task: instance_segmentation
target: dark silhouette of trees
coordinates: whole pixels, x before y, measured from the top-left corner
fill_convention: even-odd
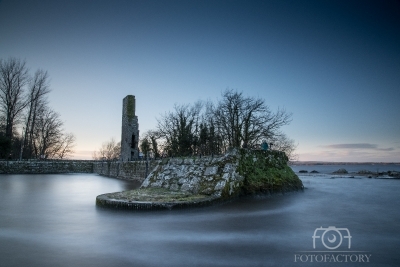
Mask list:
[[[145,159],[147,159],[149,156],[149,152],[151,151],[151,147],[150,142],[148,138],[144,138],[141,142],[140,147],[140,149],[143,154]]]
[[[51,109],[46,106],[42,106],[37,112],[37,117],[34,130],[33,131],[33,156],[36,158],[55,158],[62,159],[66,157],[72,153],[72,148],[74,145],[75,138],[73,134],[69,133],[65,134],[63,132],[63,123],[60,118],[59,114],[55,112]]]
[[[222,152],[221,147],[222,149],[222,139],[220,135],[216,132],[214,120],[212,119],[207,120],[209,121],[204,120],[200,125],[199,138],[199,145],[198,154],[204,155],[221,154]]]
[[[281,127],[290,123],[291,121],[291,114],[286,112],[284,109],[279,109],[275,113],[270,110],[263,99],[250,97],[244,97],[242,93],[231,90],[226,90],[223,94],[222,98],[217,104],[213,110],[213,114],[217,124],[220,127],[222,136],[224,136],[225,145],[228,147],[245,147],[243,148],[253,147],[264,139],[271,140],[280,133],[279,131]]]
[[[8,158],[10,156],[11,150],[11,146],[12,144],[10,139],[5,137],[1,132],[0,134],[0,158]]]
[[[13,136],[13,132],[16,122],[24,109],[28,103],[26,100],[24,93],[25,91],[25,86],[29,83],[29,78],[28,71],[26,67],[26,63],[19,60],[15,58],[11,58],[6,61],[0,59],[0,109],[5,119],[5,137],[11,140]]]
[[[154,158],[159,158],[160,154],[157,140],[161,139],[160,138],[159,133],[156,131],[151,131],[151,130],[144,133],[141,138],[140,145],[140,149],[142,153],[143,153],[145,157],[150,156]],[[151,153],[151,155],[147,154]]]
[[[275,149],[283,151],[293,156],[295,147],[294,142],[281,132],[281,127],[291,122],[291,114],[282,109],[273,112],[263,99],[244,96],[242,92],[238,92],[233,90],[227,90],[222,94],[222,98],[214,104],[210,101],[205,103],[198,102],[193,105],[175,105],[174,110],[165,114],[158,119],[158,125],[155,136],[159,137],[155,140],[160,143],[164,154],[170,156],[207,155],[220,154],[225,152],[230,148],[258,148],[264,139],[269,143],[276,143]]]
[[[200,114],[202,107],[202,103],[198,102],[192,106],[186,105],[179,106],[175,104],[174,111],[167,113],[158,120],[158,125],[157,130],[158,134],[163,140],[163,149],[169,156],[180,155],[185,156],[193,154],[197,148],[197,128],[200,118]]]
[[[36,128],[39,117],[38,118],[38,114],[39,110],[43,110],[46,105],[47,107],[47,101],[46,96],[50,91],[48,83],[48,73],[42,70],[38,70],[35,74],[30,84],[27,99],[29,104],[27,107],[27,111],[25,123],[24,146],[24,156],[27,158],[38,155],[38,150],[35,143],[35,139],[34,132],[38,130]]]
[[[10,58],[7,60],[0,59],[0,146],[2,153],[0,153],[0,158],[57,158],[61,159],[67,157],[73,153],[75,138],[73,134],[64,132],[63,125],[59,115],[48,106],[47,96],[50,91],[47,72],[42,70],[36,71],[33,77],[30,77],[25,63],[15,58]]]

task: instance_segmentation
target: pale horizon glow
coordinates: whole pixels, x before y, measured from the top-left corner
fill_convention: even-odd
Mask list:
[[[31,73],[40,68],[48,71],[52,91],[49,97],[50,106],[61,115],[66,131],[74,133],[77,138],[74,159],[91,159],[94,151],[111,138],[121,140],[122,99],[129,94],[135,95],[140,133],[156,128],[156,118],[173,108],[174,104],[185,104],[203,100],[216,101],[227,87],[241,91],[246,95],[263,98],[274,111],[280,106],[293,114],[293,122],[281,129],[298,144],[297,152],[301,161],[360,162],[400,162],[400,3],[394,0],[380,1],[274,1],[208,1],[155,0],[137,1],[96,1],[88,0],[78,1],[0,0],[0,59],[15,57],[25,61]]]

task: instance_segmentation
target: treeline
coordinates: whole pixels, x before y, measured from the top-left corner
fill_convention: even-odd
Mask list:
[[[50,108],[47,97],[50,92],[48,72],[43,70],[38,70],[31,76],[25,62],[15,58],[10,58],[7,60],[0,59],[0,158],[15,159],[21,158],[25,159],[66,158],[74,151],[72,149],[75,142],[75,138],[73,134],[64,132],[63,124],[59,114]]]
[[[191,105],[175,105],[174,110],[166,113],[157,119],[158,123],[157,128],[147,132],[141,137],[140,149],[146,158],[150,153],[152,157],[169,156],[212,155],[225,153],[230,148],[240,148],[259,149],[262,142],[267,142],[273,149],[283,151],[292,159],[296,157],[294,153],[296,146],[293,140],[289,138],[281,131],[281,127],[290,123],[292,115],[282,108],[273,112],[263,99],[244,96],[242,92],[227,89],[222,95],[221,99],[216,102],[197,102]]]
[[[111,140],[106,142],[103,142],[102,145],[98,150],[93,152],[92,157],[94,160],[98,160],[115,161],[120,159],[121,151],[121,142],[116,142],[114,138],[111,138]]]

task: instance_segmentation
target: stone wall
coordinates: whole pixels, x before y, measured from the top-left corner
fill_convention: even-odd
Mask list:
[[[122,179],[143,181],[146,177],[146,161],[115,162],[82,161],[0,161],[0,174],[41,174],[64,173],[95,173],[106,176]],[[154,167],[158,165],[161,161],[153,161],[149,161],[148,169],[148,173],[150,173]]]
[[[0,174],[40,174],[63,173],[93,173],[93,161],[0,161]]]
[[[143,183],[141,188],[155,187],[164,188],[174,191],[185,191],[194,194],[200,194],[226,198],[239,194],[244,180],[244,177],[237,172],[237,168],[239,163],[239,154],[235,151],[220,157],[184,158],[179,158],[165,159],[151,172]]]
[[[146,161],[131,161],[129,162],[97,162],[93,163],[93,172],[102,175],[122,179],[143,181],[146,177],[145,178],[146,172]],[[158,165],[161,161],[151,160],[153,161],[149,161],[148,168],[148,173],[150,173],[154,167]]]

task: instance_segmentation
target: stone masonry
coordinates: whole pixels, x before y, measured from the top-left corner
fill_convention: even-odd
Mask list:
[[[182,191],[194,194],[200,194],[225,198],[239,194],[244,180],[244,177],[237,172],[237,168],[239,163],[239,156],[236,150],[219,157],[185,158],[179,158],[165,159],[162,163],[155,167],[142,184],[141,188],[155,187],[168,189],[172,191]]]
[[[141,161],[119,162],[118,161],[112,162],[97,162],[93,163],[93,172],[102,175],[110,177],[128,180],[134,180],[142,182],[146,178],[146,174],[150,173],[154,168],[156,166],[161,162],[157,160],[152,160],[147,163],[147,168],[145,161]]]
[[[139,137],[139,129],[138,118],[135,114],[135,96],[131,95],[127,95],[123,100],[122,125],[121,148],[121,161],[125,162],[128,161],[134,160],[139,158],[139,151],[138,147]]]
[[[0,174],[45,174],[68,173],[93,173],[93,161],[0,161]]]
[[[154,167],[158,165],[160,161],[153,160],[148,162],[146,167],[146,161],[131,161],[127,162],[111,161],[92,161],[66,160],[60,161],[56,161],[0,161],[0,174],[47,174],[70,173],[92,173],[120,179],[142,181],[146,178],[146,174],[152,171]]]

